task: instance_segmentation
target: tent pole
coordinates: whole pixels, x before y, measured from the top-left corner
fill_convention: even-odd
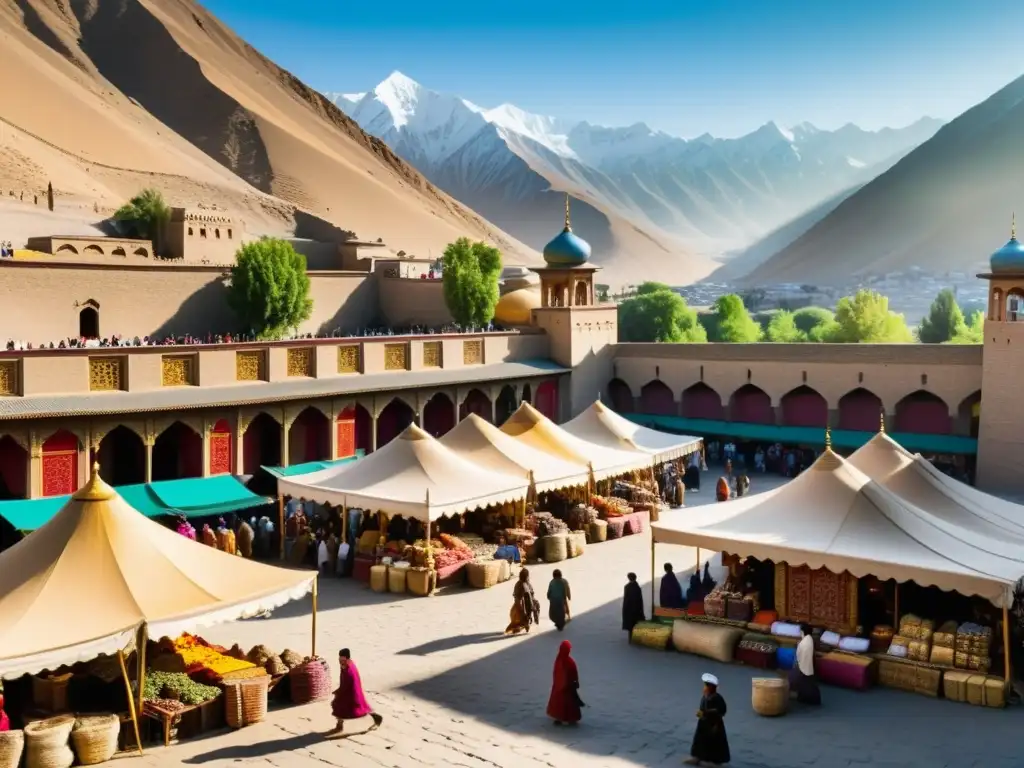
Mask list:
[[[117,655],[127,695],[134,732],[139,753],[143,753],[134,696],[132,692],[129,679],[123,651],[119,650]]]
[[[436,574],[434,571],[434,560],[431,542],[431,527],[430,500],[429,487],[425,494],[427,523],[426,526],[426,563],[428,570],[428,596],[433,596],[436,583]]]
[[[651,619],[654,620],[655,614],[655,575],[656,571],[655,566],[655,538],[653,528],[651,530],[651,584],[650,588],[651,596]]]
[[[311,657],[316,658],[317,622],[318,596],[318,580],[319,576],[317,574],[312,583],[312,627],[311,632],[312,636],[311,643]]]
[[[702,563],[701,562],[701,554],[700,547],[696,547],[696,569],[698,573],[700,572]]]
[[[141,712],[143,707],[143,697],[146,674],[146,648],[148,637],[148,624],[142,624],[138,632],[137,639],[138,669],[138,688],[137,711]]]
[[[1004,605],[1003,610],[1003,626],[1002,630],[1004,650],[1004,679],[1006,684],[1009,685],[1011,681],[1011,665],[1010,642],[1009,617],[1009,612],[1008,607]]]
[[[278,498],[278,519],[279,526],[278,530],[279,538],[279,557],[282,561],[285,556],[285,508],[284,495],[279,493]]]

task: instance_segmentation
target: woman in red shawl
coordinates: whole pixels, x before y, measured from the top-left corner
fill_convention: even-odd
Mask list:
[[[571,655],[571,644],[567,640],[562,642],[554,665],[553,676],[553,683],[547,708],[547,715],[554,719],[555,725],[570,724],[576,724],[582,719],[581,708],[583,704],[578,695],[579,681],[577,666]]]
[[[372,708],[367,701],[361,684],[361,680],[357,667],[351,659],[349,649],[345,648],[339,652],[339,663],[341,668],[340,683],[339,687],[334,693],[332,704],[332,713],[338,722],[333,733],[342,733],[345,720],[357,719],[369,716],[374,720],[371,729],[377,729],[382,723],[382,716],[374,712]]]

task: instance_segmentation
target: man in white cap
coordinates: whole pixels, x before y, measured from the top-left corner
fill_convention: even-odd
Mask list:
[[[697,712],[698,722],[691,748],[691,756],[685,763],[691,765],[709,764],[718,765],[729,763],[731,758],[724,723],[724,719],[727,709],[724,699],[717,691],[719,680],[714,674],[706,673],[701,677],[704,684],[700,707]]]

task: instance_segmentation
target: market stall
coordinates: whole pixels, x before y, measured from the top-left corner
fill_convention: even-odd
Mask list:
[[[577,438],[607,448],[630,451],[641,451],[649,455],[653,463],[658,464],[687,456],[702,449],[702,438],[688,435],[675,435],[648,428],[625,419],[598,400],[585,410],[561,427],[564,431]]]
[[[68,712],[68,688],[77,675],[115,685],[119,670],[125,693],[105,700],[124,705],[115,712],[132,723],[135,744],[141,748],[138,718],[144,701],[147,637],[178,637],[183,631],[260,614],[313,591],[313,627],[315,656],[316,575],[263,565],[197,543],[141,515],[101,479],[96,465],[90,479],[49,522],[0,556],[0,676],[5,682],[5,707],[13,704],[12,692],[26,680],[30,702],[19,715],[27,725],[38,719],[69,718],[68,730],[86,727]],[[133,655],[136,685],[134,692],[128,667]]]
[[[1006,531],[997,537],[992,522],[962,506],[923,509],[876,481],[828,448],[809,469],[781,488],[753,496],[692,510],[675,520],[652,525],[652,581],[655,543],[679,544],[730,553],[731,577],[696,607],[692,605],[675,618],[671,636],[677,648],[707,647],[708,638],[697,638],[691,623],[712,624],[699,632],[716,636],[713,644],[724,661],[743,655],[765,666],[790,664],[799,631],[791,622],[807,623],[816,628],[821,680],[850,687],[865,687],[875,681],[936,696],[945,688],[948,697],[977,700],[1005,703],[1005,691],[1010,679],[1009,611],[1016,583],[1024,576],[1024,541]],[[900,613],[899,590],[913,585],[946,597],[935,611],[949,613],[927,617]],[[949,603],[957,594],[997,608],[1003,616],[983,624],[969,620],[946,621],[954,610]],[[882,590],[889,580],[896,581],[895,604],[887,617],[860,613],[866,593]],[[770,585],[752,592],[745,562],[769,576]],[[990,654],[1002,645],[1003,680],[988,677]],[[966,675],[971,685],[959,686],[958,675]]]

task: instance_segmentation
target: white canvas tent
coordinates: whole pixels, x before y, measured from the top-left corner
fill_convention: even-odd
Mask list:
[[[871,574],[884,579],[891,578],[982,597],[1005,609],[1012,603],[1014,585],[1024,574],[1024,549],[951,524],[897,496],[827,448],[814,465],[791,482],[772,491],[696,509],[652,525],[654,541],[692,546],[816,568],[826,568],[836,573],[847,571],[859,577]]]
[[[649,454],[654,463],[661,463],[690,454],[701,449],[701,437],[665,433],[636,424],[621,416],[598,400],[577,416],[561,426],[566,432],[582,440],[608,448],[631,451],[641,451]]]
[[[497,471],[478,465],[452,450],[415,425],[410,425],[395,439],[357,462],[278,480],[279,494],[337,506],[366,508],[393,516],[399,515],[427,522],[449,515],[525,498],[530,483],[526,470],[516,475]]]
[[[532,476],[536,492],[551,491],[573,486],[584,485],[589,481],[589,468],[585,462],[574,462],[540,451],[529,445],[510,436],[475,414],[471,414],[440,439],[440,443],[478,466],[501,473]]]

